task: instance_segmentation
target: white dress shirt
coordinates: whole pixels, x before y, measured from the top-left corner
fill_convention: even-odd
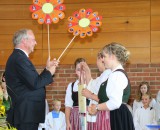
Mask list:
[[[117,68],[115,68],[109,76],[107,85],[106,90],[107,95],[109,99],[106,103],[107,106],[109,110],[113,110],[118,109],[121,105],[122,104],[123,90],[127,87],[128,83],[128,80],[124,73],[123,73],[119,71],[114,71],[118,69],[123,69],[122,65],[118,65],[120,66],[117,66]]]
[[[87,89],[91,91],[93,93],[97,95],[101,84],[108,79],[109,75],[111,72],[111,70],[110,69],[106,69],[102,74],[101,72],[101,75],[95,79],[91,79],[88,85],[87,84]]]

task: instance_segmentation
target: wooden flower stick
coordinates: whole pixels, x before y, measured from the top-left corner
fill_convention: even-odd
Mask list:
[[[59,57],[58,60],[59,61],[62,56],[67,49],[70,45],[76,36],[75,35],[66,47]]]
[[[50,37],[49,32],[49,24],[47,25],[48,33],[48,57],[50,60],[50,38],[49,35]]]

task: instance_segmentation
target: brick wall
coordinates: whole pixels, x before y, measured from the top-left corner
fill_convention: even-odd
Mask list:
[[[132,86],[131,89],[131,94],[129,103],[132,104],[133,101],[135,96],[136,92],[138,86],[141,81],[148,81],[151,87],[151,91],[153,95],[154,99],[157,93],[159,89],[160,91],[160,64],[131,64],[126,66],[125,68],[127,72]],[[47,99],[49,103],[50,109],[52,109],[52,99],[55,98],[59,98],[62,102],[62,111],[64,111],[64,101],[66,89],[69,83],[74,81],[76,78],[76,76],[74,72],[74,66],[72,65],[60,65],[56,72],[55,79],[54,77],[54,82],[48,86],[46,90],[47,92]],[[99,74],[99,72],[96,66],[97,65],[89,65],[91,69],[93,78],[94,77],[97,77]],[[44,67],[40,66],[37,66],[37,70],[40,72]],[[0,71],[2,71],[5,69],[2,66]]]

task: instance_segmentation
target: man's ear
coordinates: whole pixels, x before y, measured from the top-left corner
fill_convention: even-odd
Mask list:
[[[22,37],[21,42],[25,42],[26,40],[27,39],[23,38]]]
[[[26,40],[29,40],[26,38],[22,38],[21,41],[21,43],[26,43]]]
[[[27,45],[26,42],[27,44],[27,39],[26,38],[22,38],[21,43],[22,46],[27,46]]]

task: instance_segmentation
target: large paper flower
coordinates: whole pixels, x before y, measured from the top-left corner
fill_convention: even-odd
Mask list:
[[[98,16],[98,12],[93,12],[92,9],[86,9],[88,10],[82,9],[80,9],[80,10],[73,13],[73,16],[68,17],[69,24],[68,25],[69,29],[68,30],[69,32],[76,36],[80,35],[81,38],[83,38],[87,35],[88,36],[92,36],[93,34],[93,32],[97,32],[98,31],[98,27],[102,25],[101,19],[102,21],[102,16]]]
[[[30,11],[34,13],[32,13],[32,18],[34,19],[38,19],[38,23],[41,24],[43,24],[45,22],[46,24],[57,23],[59,22],[59,19],[63,19],[65,16],[63,12],[61,12],[65,10],[65,5],[61,4],[63,3],[63,0],[33,0],[33,5],[30,6]]]

